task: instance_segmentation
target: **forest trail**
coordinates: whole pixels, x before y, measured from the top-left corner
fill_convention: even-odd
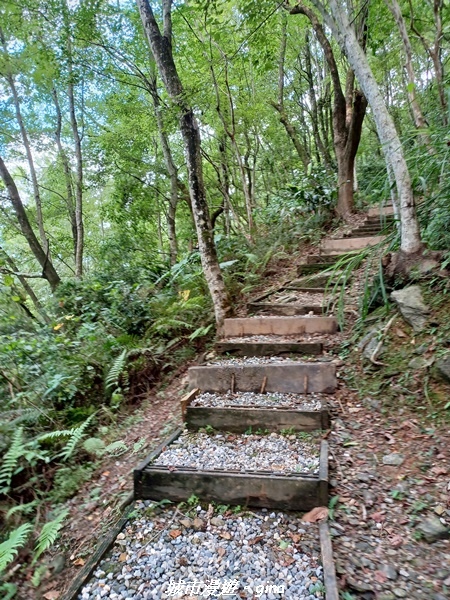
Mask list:
[[[94,576],[78,595],[79,600],[173,598],[277,598],[338,600],[339,595],[331,544],[332,538],[340,588],[358,598],[390,600],[398,598],[443,600],[450,573],[441,573],[441,583],[425,568],[411,569],[411,550],[396,529],[408,521],[394,510],[393,523],[387,523],[393,499],[380,496],[389,494],[390,483],[407,453],[408,434],[414,437],[414,422],[402,416],[404,434],[397,440],[386,430],[381,413],[372,405],[362,406],[354,392],[343,385],[340,371],[345,365],[333,351],[343,339],[336,317],[322,314],[333,299],[322,272],[346,253],[378,242],[394,218],[369,215],[366,224],[353,230],[347,237],[323,242],[318,255],[307,255],[298,270],[298,279],[286,283],[248,304],[248,316],[225,321],[224,334],[206,364],[189,368],[189,393],[180,403],[186,430],[178,430],[135,470],[136,516],[118,536],[111,554],[96,569]],[[388,444],[384,472],[378,473],[373,441]],[[338,502],[344,506],[345,518],[325,521],[330,501],[328,489],[332,489],[330,517]],[[445,542],[440,542],[432,548],[440,554],[438,566],[450,557]],[[426,561],[426,548],[414,549],[414,559]],[[184,505],[176,509],[156,504],[167,499]],[[304,522],[298,515],[286,511],[308,511]],[[348,306],[350,318],[354,299],[349,289]],[[332,458],[332,477],[328,473],[328,457]]]

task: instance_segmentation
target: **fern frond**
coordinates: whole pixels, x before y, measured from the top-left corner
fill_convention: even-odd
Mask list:
[[[4,485],[2,492],[7,491],[10,487],[12,478],[15,473],[19,460],[23,455],[25,451],[25,446],[23,438],[23,428],[19,427],[14,433],[12,439],[11,444],[8,450],[5,454],[0,469],[0,486]]]
[[[8,540],[7,538],[0,546],[0,573],[4,571],[8,565],[12,562],[17,555],[19,551],[25,544],[30,533],[33,529],[33,526],[29,523],[25,523],[10,533]]]
[[[7,520],[12,516],[17,513],[30,514],[39,503],[36,499],[33,501],[28,503],[22,504],[17,505],[13,507],[7,512],[6,517]]]
[[[54,543],[58,536],[59,532],[63,526],[63,522],[69,513],[69,509],[64,509],[54,520],[44,525],[36,542],[35,549],[35,553],[32,564],[35,564],[39,557],[44,552]]]
[[[95,416],[96,413],[94,413],[89,417],[78,427],[70,430],[70,438],[66,445],[58,456],[62,458],[65,462],[69,459],[78,444],[84,436],[86,430]]]
[[[34,408],[25,408],[25,409],[6,411],[2,413],[3,427],[10,429],[16,428],[19,424],[26,422],[31,423],[37,423],[42,416],[42,412]]]
[[[114,361],[105,378],[105,386],[107,390],[113,388],[118,387],[120,377],[125,367],[128,352],[125,348],[122,352]]]

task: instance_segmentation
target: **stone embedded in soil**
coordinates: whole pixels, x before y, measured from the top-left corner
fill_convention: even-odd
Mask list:
[[[391,292],[391,297],[396,303],[403,317],[413,328],[416,333],[421,332],[425,327],[430,310],[424,303],[420,287],[415,285]]]
[[[400,466],[402,465],[404,461],[404,457],[400,454],[396,453],[392,453],[384,456],[383,457],[382,461],[384,465],[393,466]]]
[[[450,528],[443,525],[439,518],[434,516],[431,516],[425,519],[418,525],[417,530],[422,534],[424,538],[428,543],[432,543],[441,540],[446,539],[450,539]]]
[[[450,384],[450,354],[447,355],[435,362],[435,376],[440,379]]]

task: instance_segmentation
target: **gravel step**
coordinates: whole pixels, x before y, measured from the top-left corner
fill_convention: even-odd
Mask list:
[[[246,434],[234,434],[220,433],[210,434],[198,432],[184,432],[153,461],[152,466],[160,466],[184,468],[193,468],[204,471],[208,471],[217,469],[221,470],[245,472],[250,471],[265,471],[278,474],[303,473],[317,474],[319,469],[319,447],[317,443],[300,438],[295,434],[287,436],[272,432],[268,435]]]
[[[232,505],[264,507],[286,510],[309,510],[318,506],[326,506],[328,502],[328,444],[315,437],[306,439],[304,432],[285,436],[275,433],[267,435],[225,433],[221,434],[193,433],[180,433],[179,438],[175,434],[170,441],[161,445],[157,452],[151,454],[134,472],[134,498],[158,500],[186,501],[194,495],[205,501]]]
[[[181,400],[184,423],[189,430],[199,430],[211,425],[215,430],[237,433],[264,431],[274,432],[299,431],[311,431],[329,428],[330,422],[328,406],[325,395],[320,394],[306,395],[271,393],[273,394],[242,393],[236,394],[220,394],[206,393],[200,394],[198,390],[194,390]]]
[[[249,392],[242,392],[238,394],[233,394],[229,393],[221,394],[206,392],[197,395],[191,402],[191,406],[206,407],[246,407],[295,408],[299,410],[308,410],[313,411],[320,410],[322,406],[327,400],[326,394],[291,394],[275,392],[268,394],[264,394]]]
[[[137,503],[138,516],[126,526],[108,555],[99,565],[90,581],[81,591],[78,600],[96,600],[100,598],[111,600],[159,600],[163,598],[235,598],[271,600],[284,598],[288,600],[316,600],[324,597],[322,592],[324,581],[320,557],[320,545],[317,525],[299,522],[298,515],[264,510],[234,514],[225,508],[204,510],[199,506],[181,508],[171,507],[163,509],[147,501]]]

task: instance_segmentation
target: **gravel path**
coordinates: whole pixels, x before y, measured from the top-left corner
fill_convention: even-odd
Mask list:
[[[276,513],[265,510],[234,514],[223,506],[224,514],[215,513],[211,505],[207,511],[198,506],[191,508],[188,515],[173,507],[163,509],[146,500],[137,504],[139,515],[118,537],[111,552],[100,564],[89,584],[82,589],[79,600],[147,600],[171,598],[196,600],[201,598],[278,600],[316,600],[323,597],[323,580],[317,526],[300,522],[297,514]]]
[[[217,469],[246,471],[251,470],[266,471],[279,474],[296,473],[318,473],[319,465],[319,444],[304,441],[295,435],[284,436],[276,433],[268,435],[244,434],[212,434],[187,432],[182,434],[156,458],[152,465],[161,465],[169,467],[191,467],[203,470]]]
[[[273,392],[266,394],[260,394],[252,392],[241,392],[237,394],[228,393],[220,394],[205,392],[196,397],[191,403],[191,406],[214,407],[268,407],[272,408],[283,407],[292,407],[299,410],[312,411],[316,411],[320,409],[322,404],[327,399],[325,394],[317,394],[313,393],[308,395]]]

